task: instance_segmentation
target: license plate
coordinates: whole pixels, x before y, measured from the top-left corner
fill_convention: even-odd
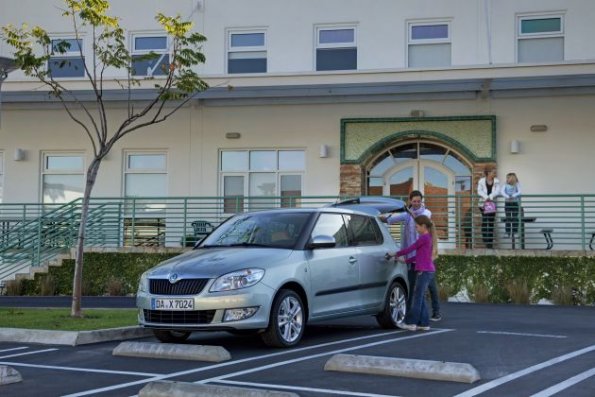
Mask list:
[[[151,301],[151,306],[153,310],[170,310],[175,311],[194,310],[194,299],[190,298],[186,299],[160,298],[153,298]]]

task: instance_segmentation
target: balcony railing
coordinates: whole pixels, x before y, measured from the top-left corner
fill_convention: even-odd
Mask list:
[[[90,205],[85,246],[110,248],[131,247],[178,247],[190,245],[230,216],[239,212],[285,207],[318,207],[327,205],[348,197],[325,196],[275,197],[239,197],[146,197],[124,198],[93,198]],[[512,218],[505,215],[503,199],[498,200],[493,233],[494,249],[517,249],[592,250],[595,246],[595,195],[568,194],[564,195],[526,195],[522,197],[521,210]],[[75,246],[80,217],[81,199],[66,204],[54,205],[28,204],[0,204],[0,279],[3,279],[1,268],[22,270],[28,266],[38,266],[56,253]],[[425,205],[430,210],[439,235],[440,249],[467,249],[484,248],[481,214],[477,206],[477,197],[453,195],[449,196],[426,196]],[[401,231],[399,225],[392,225],[391,232],[399,240]],[[506,222],[512,227],[511,233],[506,234]]]

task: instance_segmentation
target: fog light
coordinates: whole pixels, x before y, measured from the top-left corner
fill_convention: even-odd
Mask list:
[[[223,318],[224,322],[232,321],[236,321],[243,320],[249,318],[254,315],[257,311],[259,307],[248,307],[246,308],[226,309]]]

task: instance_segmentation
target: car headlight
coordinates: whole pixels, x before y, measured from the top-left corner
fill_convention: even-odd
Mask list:
[[[145,292],[145,293],[149,291],[149,285],[148,272],[145,272],[141,275],[139,283],[138,292]]]
[[[252,268],[232,272],[219,277],[215,281],[211,287],[209,292],[216,292],[232,290],[250,287],[258,283],[263,278],[265,271],[262,269]]]

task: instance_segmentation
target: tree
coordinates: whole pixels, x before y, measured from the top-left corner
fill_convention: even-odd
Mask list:
[[[87,170],[76,249],[71,316],[82,317],[81,303],[85,234],[90,199],[99,169],[102,161],[116,143],[128,134],[148,126],[164,122],[200,92],[209,87],[194,71],[193,67],[206,61],[200,47],[206,39],[203,35],[193,31],[191,22],[183,21],[180,16],[171,17],[158,13],[155,18],[164,30],[171,44],[170,63],[164,66],[159,80],[150,77],[136,78],[132,67],[133,59],[126,45],[125,31],[120,25],[119,18],[108,15],[110,3],[106,0],[64,0],[66,7],[62,15],[69,19],[74,31],[75,43],[79,42],[81,28],[90,31],[92,41],[92,58],[83,62],[85,80],[94,94],[94,101],[85,101],[77,97],[77,90],[71,88],[63,81],[54,79],[52,71],[70,66],[67,61],[53,62],[51,58],[69,51],[73,41],[52,40],[45,29],[37,26],[29,29],[25,24],[19,28],[9,25],[2,27],[3,39],[13,48],[16,65],[28,76],[36,78],[49,88],[49,92],[63,107],[69,116],[91,142],[93,157]],[[118,89],[125,90],[129,93],[147,79],[153,80],[154,95],[151,100],[139,104],[133,103],[130,94],[125,118],[112,124],[108,121],[110,115],[105,106],[104,87],[108,81],[104,73],[109,70],[111,76],[117,70],[122,79],[113,79],[117,84]],[[156,61],[159,66],[161,54],[150,53],[143,59]],[[84,56],[82,46],[77,46],[82,60]]]

